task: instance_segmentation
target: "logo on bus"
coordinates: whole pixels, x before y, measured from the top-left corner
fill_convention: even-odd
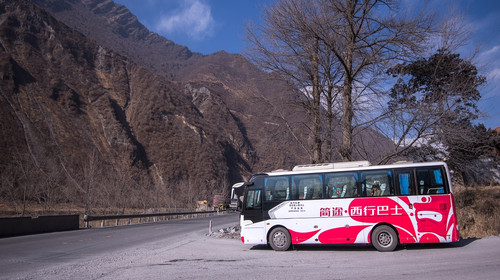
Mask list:
[[[335,207],[329,208],[331,207],[328,207],[324,208],[320,208],[320,217],[330,217],[343,216],[343,208],[341,207]]]
[[[388,205],[382,205],[376,206],[372,205],[368,205],[366,206],[351,206],[350,209],[350,216],[398,216],[403,214],[402,212],[403,208],[397,205],[393,207],[389,207]]]

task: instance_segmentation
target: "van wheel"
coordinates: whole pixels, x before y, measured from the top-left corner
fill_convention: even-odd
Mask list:
[[[285,251],[289,249],[291,245],[291,239],[290,234],[287,229],[286,229],[282,227],[277,227],[272,230],[269,236],[269,243],[272,249],[276,251]]]
[[[372,233],[371,238],[371,242],[374,247],[379,251],[383,252],[392,251],[398,246],[398,237],[394,229],[386,225],[382,225],[375,228]]]

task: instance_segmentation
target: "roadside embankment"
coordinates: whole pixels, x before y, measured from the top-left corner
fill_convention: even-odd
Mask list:
[[[491,236],[500,235],[500,186],[492,186],[461,187],[459,186],[455,192],[455,200],[459,226],[460,236],[463,238],[481,238],[487,236]]]

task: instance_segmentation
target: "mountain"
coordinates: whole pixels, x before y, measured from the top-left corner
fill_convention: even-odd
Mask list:
[[[223,51],[206,56],[191,52],[185,47],[177,45],[166,39],[147,30],[128,9],[109,0],[84,0],[80,1],[64,0],[34,0],[36,4],[47,10],[57,19],[90,38],[160,75],[172,80],[194,85],[198,88],[205,88],[212,99],[222,102],[239,124],[240,128],[249,139],[250,154],[243,153],[242,157],[249,160],[250,170],[266,170],[284,167],[289,168],[298,163],[308,162],[309,158],[304,148],[291,141],[290,130],[299,135],[306,143],[309,136],[304,126],[308,118],[290,97],[290,87],[280,78],[263,72],[239,54],[230,54]],[[219,116],[221,111],[218,106],[208,107],[206,103],[203,110],[210,122],[218,124],[225,123],[226,116]],[[290,107],[286,108],[287,112],[276,112],[284,110],[281,105],[290,103]],[[289,119],[284,120],[281,115],[287,116]],[[275,138],[282,138],[276,144]],[[289,129],[284,121],[288,122]]]
[[[278,125],[266,117],[266,108],[245,112],[246,106],[230,100],[235,93],[219,81],[174,81],[164,73],[157,74],[154,69],[139,65],[127,57],[59,21],[28,1],[0,1],[0,57],[1,95],[0,106],[1,148],[2,192],[13,201],[25,199],[41,202],[49,208],[55,203],[85,201],[90,207],[109,203],[115,207],[136,206],[194,205],[195,199],[207,199],[215,192],[227,191],[232,183],[246,179],[259,165],[265,168],[297,160],[303,153],[299,152],[282,154],[279,150],[269,148],[258,153],[251,139],[259,139],[258,145],[269,145],[270,135],[260,136],[252,132],[254,127],[263,132]],[[260,125],[245,126],[254,120],[266,119],[267,123]],[[243,98],[253,99],[249,91],[240,92]],[[187,49],[170,44],[168,50],[183,50]],[[182,59],[189,60],[198,55],[191,55]],[[225,101],[232,101],[233,107],[229,107]],[[259,71],[245,61],[253,71]],[[222,52],[214,57],[225,56]],[[174,54],[171,61],[179,58]],[[145,38],[156,38],[152,35]],[[242,57],[234,56],[241,61]]]
[[[71,200],[75,197],[120,192],[139,201],[144,190],[165,187],[174,194],[181,185],[193,193],[178,193],[174,199],[180,202],[209,197],[212,192],[226,190],[231,181],[242,180],[242,174],[249,174],[253,151],[241,131],[241,125],[220,101],[203,87],[195,88],[188,84],[171,81],[140,66],[61,23],[39,8],[26,1],[0,1],[1,20],[0,25],[1,112],[0,119],[1,128],[2,177],[8,183],[1,186],[13,196],[28,196],[35,200],[48,202]],[[206,119],[194,103],[219,110],[218,118],[224,125]],[[24,185],[26,190],[10,190],[8,186]],[[248,161],[240,158],[239,154],[248,155]],[[110,183],[114,186],[102,187]]]
[[[40,6],[47,10],[56,18],[82,33],[156,73],[176,81],[192,82],[211,89],[210,93],[221,99],[232,113],[240,120],[252,141],[254,149],[258,151],[266,150],[265,154],[260,152],[256,170],[266,170],[285,167],[289,168],[298,163],[310,162],[309,155],[305,152],[309,147],[308,139],[310,134],[306,124],[311,120],[298,105],[303,101],[303,97],[280,78],[262,71],[239,54],[230,54],[222,51],[206,56],[190,52],[186,47],[177,45],[166,39],[146,29],[128,9],[109,0],[33,0]],[[364,159],[368,156],[363,151],[367,146],[370,151],[369,159],[376,159],[388,149],[392,148],[392,142],[373,130],[368,129],[359,132],[359,136],[355,141],[361,147],[355,157]],[[273,142],[281,146],[277,149],[290,148],[277,155]],[[277,142],[269,137],[280,138]],[[299,138],[302,144],[296,143]],[[333,140],[340,139],[340,135]]]
[[[73,29],[77,30],[87,37],[125,56],[138,64],[142,65],[161,75],[174,79],[178,69],[190,64],[202,55],[190,51],[187,47],[178,45],[171,41],[147,30],[127,8],[110,0],[32,0],[36,4],[50,12],[53,16]]]
[[[1,193],[19,214],[26,201],[36,201],[48,209],[59,203],[82,203],[90,213],[92,209],[138,207],[144,208],[181,207],[193,205],[195,200],[209,199],[214,193],[227,192],[233,183],[246,179],[255,172],[291,167],[311,161],[307,152],[310,143],[308,127],[309,117],[298,105],[304,97],[278,76],[260,70],[241,55],[219,52],[209,55],[197,54],[147,30],[125,7],[108,0],[0,0],[0,151]],[[360,134],[375,147],[390,146],[390,142],[369,129]]]

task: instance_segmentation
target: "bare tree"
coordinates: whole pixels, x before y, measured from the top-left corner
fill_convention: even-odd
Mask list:
[[[84,163],[83,170],[83,180],[82,184],[84,188],[84,202],[85,206],[84,213],[88,215],[92,214],[92,208],[97,196],[96,194],[98,191],[98,184],[100,178],[101,180],[102,165],[99,159],[97,150],[93,149],[91,153],[89,154],[87,159]]]
[[[24,216],[27,212],[27,203],[32,199],[34,190],[33,185],[30,181],[32,173],[35,169],[28,155],[20,152],[16,150],[13,154],[11,165],[4,168],[1,173],[1,185],[0,194],[3,200],[13,205],[16,215]]]
[[[342,123],[342,144],[338,152],[343,160],[351,160],[353,152],[353,135],[355,127],[371,125],[379,118],[375,116],[371,121],[355,115],[364,111],[359,109],[374,97],[379,100],[381,92],[377,90],[378,78],[389,66],[410,58],[420,51],[435,27],[433,16],[423,13],[406,13],[393,1],[317,0],[313,1],[297,0],[281,0],[271,7],[264,8],[263,25],[257,29],[248,27],[247,37],[251,47],[252,58],[262,67],[271,71],[275,71],[294,81],[306,94],[311,92],[310,105],[304,108],[313,115],[313,163],[322,160],[318,153],[321,149],[321,122],[317,116],[321,113],[320,94],[327,96],[327,106],[338,106]],[[340,102],[328,102],[335,99],[338,93],[342,94]],[[334,110],[328,111],[331,126]]]
[[[422,49],[422,45],[427,43],[428,36],[433,32],[435,25],[432,14],[404,12],[395,1],[378,1],[324,0],[322,17],[318,19],[317,37],[325,43],[341,66],[343,80],[340,85],[342,89],[342,146],[340,150],[341,157],[345,160],[351,160],[353,148],[353,131],[356,126],[355,119],[356,106],[373,96],[377,101],[380,93],[375,86],[380,82],[376,79],[388,66],[411,58]]]
[[[323,67],[321,72],[324,79],[324,84],[322,85],[323,93],[323,107],[326,107],[326,132],[324,137],[325,139],[325,160],[332,162],[335,156],[333,139],[335,139],[335,129],[338,125],[337,122],[341,116],[341,110],[338,109],[339,99],[341,97],[342,89],[339,85],[343,77],[340,64],[338,64],[333,54],[326,51],[319,66]]]
[[[322,151],[321,153],[322,141],[321,132],[322,128],[320,114],[322,90],[320,76],[321,50],[320,41],[311,30],[312,19],[318,16],[321,9],[317,2],[298,0],[277,1],[275,6],[264,8],[264,25],[261,27],[247,26],[247,38],[250,45],[250,55],[252,60],[266,70],[279,73],[294,84],[308,99],[302,104],[312,118],[311,130],[313,135],[312,156],[312,162],[321,162]]]

